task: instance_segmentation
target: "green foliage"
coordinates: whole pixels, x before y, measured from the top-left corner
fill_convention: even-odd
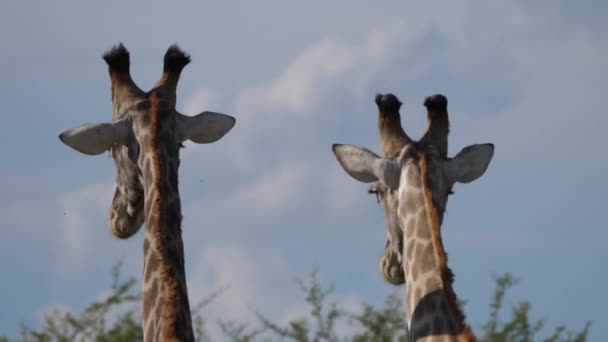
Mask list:
[[[141,294],[135,291],[136,278],[132,277],[125,280],[121,279],[120,272],[122,265],[121,260],[111,270],[111,294],[89,305],[81,312],[76,314],[62,311],[56,309],[44,315],[42,327],[38,329],[33,329],[22,324],[20,341],[29,342],[48,342],[52,341],[63,342],[83,341],[110,342],[130,342],[143,340],[143,332],[141,328],[140,302]],[[202,309],[206,306],[215,298],[220,295],[223,289],[206,298],[192,310],[194,328],[198,341],[209,341],[204,329],[205,322],[201,314]],[[0,337],[0,342],[14,341],[6,337]]]
[[[191,313],[193,324],[193,329],[197,340],[202,342],[207,341],[211,341],[205,330],[206,321],[202,315],[202,310],[206,307],[214,300],[218,297],[228,289],[228,287],[224,287],[208,296],[191,309]]]
[[[41,342],[50,341],[70,342],[75,341],[130,341],[141,339],[142,335],[139,320],[134,317],[133,309],[139,302],[140,296],[132,291],[137,279],[132,277],[126,280],[120,280],[120,269],[123,262],[119,262],[113,268],[111,273],[112,277],[111,295],[94,302],[85,308],[81,313],[77,314],[55,310],[44,315],[42,327],[37,331],[22,324],[21,335],[23,341],[37,341]],[[112,324],[108,330],[108,314],[112,309],[129,309],[126,313],[120,315]]]
[[[368,303],[363,303],[363,312],[356,314],[351,314],[351,319],[364,330],[353,336],[352,340],[356,342],[363,342],[367,341],[374,342],[394,341],[401,342],[405,342],[409,341],[409,332],[404,320],[405,314],[404,306],[402,301],[396,293],[391,293],[385,300],[384,307],[377,309]]]
[[[327,298],[334,290],[333,286],[323,288],[319,279],[318,268],[315,268],[309,276],[308,281],[299,280],[298,283],[301,291],[306,295],[305,300],[310,308],[311,323],[308,318],[302,318],[289,322],[288,327],[281,327],[270,320],[258,312],[256,313],[262,325],[261,331],[269,331],[282,338],[288,338],[295,341],[301,342],[312,341],[316,342],[325,341],[335,341],[339,339],[334,328],[337,320],[345,316],[345,312],[339,310],[335,302],[330,303],[328,308],[325,308]]]
[[[542,319],[531,321],[530,314],[531,304],[527,301],[520,302],[516,306],[512,308],[511,316],[508,321],[502,322],[499,317],[503,307],[505,295],[508,289],[516,285],[520,280],[509,273],[499,276],[494,276],[495,284],[495,288],[490,307],[490,316],[488,322],[483,325],[481,331],[479,341],[504,342],[515,341],[528,342],[534,341],[553,342],[581,342],[586,341],[591,322],[587,322],[581,331],[577,332],[568,331],[566,327],[562,325],[555,327],[552,334],[548,337],[544,339],[537,339],[536,336],[546,325],[546,321]]]
[[[301,342],[345,341],[364,342],[409,342],[407,326],[404,319],[405,313],[401,295],[393,293],[386,298],[384,305],[378,308],[363,302],[361,311],[352,312],[341,309],[336,301],[331,301],[333,286],[323,286],[316,267],[305,281],[297,281],[309,310],[308,315],[288,322],[283,326],[275,323],[260,312],[256,311],[259,326],[251,328],[249,324],[230,321],[218,321],[219,326],[225,337],[221,339],[238,342],[289,340]],[[140,307],[140,294],[134,290],[135,278],[121,279],[120,274],[121,262],[112,269],[111,294],[89,305],[81,313],[62,312],[58,310],[45,314],[41,328],[35,329],[22,325],[20,341],[31,342],[62,341],[142,341]],[[533,341],[554,342],[585,342],[591,325],[588,321],[581,331],[572,331],[561,325],[551,330],[546,329],[546,321],[542,319],[534,320],[530,317],[531,304],[526,301],[519,303],[512,308],[506,320],[500,319],[504,314],[504,299],[508,290],[517,284],[519,280],[508,273],[494,278],[495,287],[490,306],[489,320],[476,332],[481,342],[529,342]],[[203,318],[202,310],[228,289],[223,288],[209,296],[192,308],[194,330],[198,341],[210,341],[206,328],[207,321]],[[341,322],[353,328],[350,335],[337,331],[336,326]],[[551,335],[544,338],[537,337],[542,331],[549,331]],[[0,342],[8,342],[14,340],[0,336]]]
[[[254,338],[260,334],[263,330],[260,329],[256,330],[248,331],[248,325],[244,323],[238,323],[231,321],[226,322],[224,321],[220,321],[219,324],[222,331],[231,341],[236,342],[249,342],[254,341]]]

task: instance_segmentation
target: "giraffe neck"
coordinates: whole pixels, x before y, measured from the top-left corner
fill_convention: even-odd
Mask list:
[[[186,283],[183,242],[181,235],[181,211],[178,187],[179,150],[177,145],[173,140],[173,135],[167,131],[175,128],[174,116],[168,115],[169,110],[159,110],[157,96],[152,94],[150,113],[150,133],[140,141],[143,151],[140,160],[145,188],[145,216],[146,230],[144,244],[143,318],[144,341],[194,341]]]
[[[399,210],[400,218],[403,222],[404,238],[404,255],[403,262],[405,275],[407,280],[406,295],[406,312],[412,341],[473,341],[474,337],[457,302],[456,296],[452,288],[453,276],[447,265],[447,256],[444,249],[441,237],[439,216],[433,204],[432,196],[427,186],[425,157],[421,154],[417,160],[410,161],[405,165],[403,171],[406,182],[399,192],[399,198],[408,198],[407,202],[402,204]]]

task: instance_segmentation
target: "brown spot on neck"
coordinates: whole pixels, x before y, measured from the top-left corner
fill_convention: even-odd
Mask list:
[[[453,274],[447,265],[447,256],[442,241],[439,217],[435,206],[433,205],[432,194],[427,185],[427,170],[426,159],[424,152],[420,152],[419,158],[422,187],[424,195],[425,203],[429,217],[431,226],[432,243],[435,251],[435,255],[442,282],[442,289],[447,300],[450,315],[453,319],[460,337],[465,341],[475,341],[476,339],[470,327],[465,320],[465,316],[458,303],[457,298],[452,286],[453,280]]]

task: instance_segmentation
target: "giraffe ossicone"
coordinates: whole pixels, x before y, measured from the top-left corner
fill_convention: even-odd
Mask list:
[[[235,119],[229,115],[206,111],[191,117],[177,112],[175,108],[176,87],[181,71],[190,61],[190,57],[176,46],[170,46],[165,55],[162,77],[149,92],[143,92],[133,82],[129,73],[129,53],[121,43],[104,55],[111,76],[114,113],[112,122],[83,125],[67,130],[59,135],[60,141],[83,154],[96,155],[110,150],[116,163],[117,173],[117,186],[110,210],[110,225],[113,234],[121,239],[131,237],[145,222],[143,287],[142,298],[143,335],[145,341],[194,341],[187,287],[181,225],[182,217],[178,185],[179,153],[183,141],[190,140],[196,143],[212,143],[224,136],[235,125]]]
[[[494,144],[477,144],[465,147],[453,158],[447,158],[447,136],[449,132],[449,122],[447,114],[447,98],[441,94],[428,97],[424,104],[427,109],[428,129],[420,140],[412,141],[402,128],[399,112],[401,104],[393,94],[383,95],[378,94],[375,99],[379,109],[378,122],[381,138],[382,157],[363,147],[344,144],[335,144],[331,147],[338,162],[349,175],[360,182],[369,183],[375,182],[374,186],[384,208],[389,238],[381,262],[381,267],[384,277],[395,285],[406,281],[406,314],[411,341],[473,341],[475,338],[458,303],[452,287],[453,275],[447,264],[447,255],[442,243],[441,226],[448,196],[455,183],[469,183],[482,176],[487,169],[494,153]]]

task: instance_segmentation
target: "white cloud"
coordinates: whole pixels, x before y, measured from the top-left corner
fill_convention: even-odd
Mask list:
[[[354,43],[334,38],[328,38],[318,41],[302,51],[275,79],[258,85],[244,88],[236,100],[236,112],[248,115],[252,113],[273,113],[288,116],[292,114],[305,114],[310,119],[311,112],[329,98],[335,96],[335,91],[359,92],[362,84],[369,82],[369,76],[385,65],[396,48],[410,43],[417,38],[422,28],[418,23],[407,23],[396,22],[373,29],[362,41]]]
[[[59,205],[64,214],[61,221],[62,227],[62,237],[67,259],[74,263],[78,264],[84,261],[89,254],[95,242],[95,236],[99,236],[99,232],[96,232],[93,228],[103,226],[107,226],[107,220],[104,215],[112,198],[114,187],[111,183],[99,183],[97,184],[88,184],[74,191],[68,192],[60,195],[58,199]],[[109,234],[107,227],[102,233]]]
[[[274,227],[274,222],[288,218],[297,213],[300,208],[304,207],[320,195],[315,190],[325,184],[326,178],[322,176],[325,170],[319,167],[317,162],[306,159],[301,160],[285,160],[273,163],[269,163],[259,172],[248,171],[242,174],[243,179],[238,182],[224,182],[228,179],[220,174],[212,175],[212,181],[221,182],[225,184],[217,193],[207,193],[191,202],[185,204],[184,214],[186,226],[203,222],[209,227],[228,226],[233,230],[244,232],[249,231],[252,224],[258,224],[257,228]]]
[[[303,162],[284,162],[275,166],[270,166],[269,174],[263,174],[258,180],[251,184],[245,186],[236,193],[235,202],[240,206],[258,211],[264,216],[283,216],[285,212],[297,207],[297,202],[300,197],[306,196],[306,186],[311,180],[311,169],[309,165]]]
[[[337,300],[338,307],[348,312],[355,313],[359,313],[363,311],[363,306],[362,304],[363,300],[359,294],[347,294],[343,295],[340,295]],[[338,336],[351,336],[361,330],[352,325],[347,319],[343,319],[338,322],[335,327],[335,330]]]
[[[355,60],[352,47],[344,43],[329,39],[320,42],[307,49],[286,68],[278,78],[266,84],[245,89],[237,100],[237,112],[302,112],[310,110],[318,103],[324,83],[332,82],[335,78],[342,75],[353,67]]]
[[[286,149],[294,149],[296,145],[309,144],[311,136],[305,134],[300,127],[314,127],[313,120],[318,120],[322,116],[326,118],[345,115],[338,111],[327,112],[327,103],[337,100],[352,102],[364,98],[367,102],[370,97],[368,89],[373,76],[391,61],[391,57],[405,45],[413,43],[425,26],[418,23],[404,24],[400,22],[393,22],[373,30],[360,40],[355,42],[329,37],[322,39],[302,50],[275,78],[241,88],[234,100],[234,114],[237,119],[237,123],[227,143],[228,147],[227,153],[235,167],[242,169],[258,169],[264,167],[255,156],[264,156],[269,143],[274,136],[273,147],[280,146]],[[204,89],[191,98],[187,103],[193,103],[211,97],[208,90]],[[276,153],[276,147],[272,152]]]
[[[331,308],[331,304],[335,303],[337,308],[348,313],[359,313],[363,311],[362,298],[356,294],[332,294],[325,300],[322,315],[326,315]],[[312,328],[313,330],[317,320],[311,315],[311,306],[305,303],[304,299],[305,294],[300,291],[299,296],[301,299],[299,304],[287,309],[285,313],[277,320],[278,324],[283,327],[288,327],[290,322],[303,319],[307,320],[313,324]],[[351,323],[347,317],[342,317],[335,322],[334,331],[339,337],[349,336],[353,335],[361,330]],[[324,283],[322,286],[326,286]]]
[[[340,220],[340,218],[353,214],[359,208],[369,207],[369,204],[377,200],[374,196],[367,194],[366,189],[368,185],[359,182],[346,174],[340,166],[336,163],[335,168],[331,169],[327,176],[327,184],[326,205],[329,218]]]
[[[194,95],[188,98],[184,106],[186,115],[195,115],[203,111],[209,110],[213,112],[213,108],[217,107],[222,99],[222,95],[219,91],[206,87],[204,87],[196,91]]]
[[[277,229],[275,222],[285,220],[297,220],[304,218],[299,211],[312,205],[318,206],[321,211],[319,215],[328,219],[332,222],[342,222],[356,219],[361,213],[372,208],[380,215],[381,209],[376,207],[375,198],[366,192],[367,185],[356,181],[345,174],[333,157],[328,148],[326,156],[303,156],[298,160],[287,159],[265,164],[257,172],[246,171],[239,182],[226,182],[228,178],[218,174],[210,176],[211,181],[224,183],[220,191],[212,193],[206,192],[186,203],[184,208],[185,227],[205,222],[205,226],[216,228],[220,226],[228,226],[233,231],[249,232],[251,224],[257,224],[258,229]],[[328,229],[333,226],[328,223]]]
[[[227,316],[242,319],[250,316],[248,308],[252,300],[256,300],[263,295],[257,291],[263,291],[265,287],[260,288],[260,282],[265,282],[269,280],[262,276],[261,270],[269,271],[265,264],[271,263],[277,266],[281,263],[274,257],[266,255],[259,255],[255,257],[242,246],[234,244],[217,246],[209,245],[194,262],[194,269],[189,278],[193,298],[202,298],[216,290],[227,287],[229,288],[218,300],[221,306],[221,310]]]
[[[216,324],[216,319],[246,323],[251,328],[259,327],[260,323],[255,315],[256,311],[282,326],[287,326],[289,321],[305,318],[311,320],[310,307],[305,302],[305,294],[298,288],[295,277],[283,258],[271,251],[263,251],[232,243],[234,244],[208,245],[195,261],[195,265],[188,277],[191,306],[219,289],[228,288],[202,312],[206,318],[208,331],[213,340],[221,340],[226,338]],[[326,311],[331,303],[336,302],[338,307],[353,312],[360,312],[362,308],[360,296],[355,294],[333,294],[325,301]],[[353,334],[357,330],[343,318],[334,328],[341,336]],[[321,286],[329,285],[324,282]]]
[[[192,306],[221,288],[229,287],[204,310],[205,316],[228,321],[247,322],[258,325],[253,310],[258,309],[273,318],[294,302],[293,298],[289,298],[285,289],[295,288],[294,283],[290,277],[289,269],[282,258],[275,254],[257,249],[253,250],[241,244],[208,244],[193,262],[193,271],[188,275],[189,291]],[[222,334],[219,330],[215,320],[208,319],[211,338],[221,340]]]

